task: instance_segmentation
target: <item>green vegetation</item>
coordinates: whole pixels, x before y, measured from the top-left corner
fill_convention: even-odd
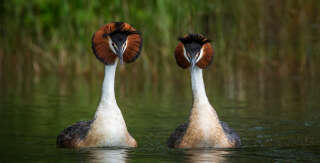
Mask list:
[[[315,73],[320,51],[320,1],[314,0],[303,1],[299,0],[287,0],[281,1],[275,0],[263,1],[249,0],[245,1],[203,0],[192,0],[188,1],[182,0],[113,0],[105,1],[71,0],[67,1],[61,0],[52,1],[48,0],[5,0],[0,8],[1,27],[0,50],[0,72],[7,72],[29,71],[38,74],[45,72],[76,73],[96,72],[102,70],[102,68],[91,52],[91,35],[103,24],[114,21],[122,21],[127,22],[143,33],[144,41],[143,54],[136,66],[132,67],[132,72],[141,69],[150,74],[156,79],[161,70],[165,73],[173,71],[177,68],[172,56],[178,37],[191,32],[201,33],[209,37],[213,42],[216,54],[215,59],[215,66],[225,67],[226,69],[235,68],[258,69],[264,71],[274,71],[287,74],[308,72]]]

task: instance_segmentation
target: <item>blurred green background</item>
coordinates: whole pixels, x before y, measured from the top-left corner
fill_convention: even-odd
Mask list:
[[[174,0],[116,0],[100,1],[78,0],[32,0],[28,1],[22,0],[6,0],[2,2],[0,10],[1,24],[0,70],[2,78],[6,78],[3,72],[9,72],[15,79],[20,73],[40,76],[49,72],[57,72],[61,74],[85,74],[104,71],[92,53],[91,48],[91,36],[103,24],[115,21],[122,21],[127,22],[143,33],[144,42],[143,52],[137,64],[129,69],[122,68],[122,72],[133,72],[138,70],[144,74],[144,78],[157,81],[161,73],[169,74],[178,69],[175,63],[173,55],[174,49],[177,43],[177,38],[187,33],[200,33],[211,39],[215,49],[215,56],[214,67],[222,67],[221,71],[232,69],[245,72],[250,71],[268,73],[276,73],[281,75],[304,74],[308,73],[314,76],[318,71],[317,64],[319,60],[320,43],[319,39],[320,29],[320,1],[314,0],[305,1],[301,0],[270,0],[266,1],[246,0],[245,2],[234,0],[227,1],[223,0]]]
[[[93,33],[104,24],[115,21],[122,21],[130,24],[141,32],[144,40],[142,55],[133,63],[119,66],[116,75],[115,92],[117,101],[126,121],[129,130],[139,143],[140,148],[127,151],[129,161],[137,162],[182,161],[194,155],[182,152],[167,150],[166,140],[175,127],[187,120],[192,102],[189,71],[183,70],[177,66],[173,56],[178,37],[188,33],[200,33],[211,39],[215,53],[213,64],[204,71],[204,79],[209,100],[215,108],[221,120],[225,121],[239,133],[244,147],[235,151],[226,150],[216,154],[218,158],[239,162],[240,157],[245,162],[295,162],[296,158],[302,162],[319,160],[320,138],[320,119],[319,108],[320,86],[320,0],[314,0],[128,0],[91,1],[87,0],[2,0],[0,4],[0,87],[0,141],[1,162],[50,162],[54,159],[60,162],[80,162],[87,159],[96,159],[89,154],[76,151],[63,150],[55,148],[56,135],[64,128],[77,121],[92,119],[96,110],[100,95],[104,65],[96,59],[91,50],[91,38]],[[205,151],[194,154],[195,157]],[[101,156],[107,155],[102,151]]]

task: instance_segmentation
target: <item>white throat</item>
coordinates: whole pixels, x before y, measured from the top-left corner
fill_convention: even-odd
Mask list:
[[[198,104],[208,103],[208,99],[206,95],[205,86],[203,80],[202,69],[197,66],[195,66],[191,68],[191,76],[192,90],[194,103],[200,103]]]
[[[105,70],[103,83],[102,90],[102,94],[100,103],[109,104],[116,104],[115,93],[114,94],[114,89],[115,73],[117,65],[117,59],[113,65],[105,65]]]
[[[115,98],[114,87],[115,73],[118,61],[116,59],[115,64],[111,65],[105,65],[105,74],[103,82],[102,94],[100,102],[97,110],[95,114],[94,121],[91,127],[92,134],[98,136],[98,146],[126,146],[127,144],[126,139],[127,141],[127,130],[125,122],[122,115],[121,111],[118,106]]]
[[[204,82],[203,81],[202,69],[196,66],[194,66],[191,70],[192,89],[193,95],[193,107],[191,111],[191,114],[189,118],[190,124],[190,126],[194,126],[194,128],[191,127],[190,130],[196,128],[203,132],[202,139],[203,139],[202,143],[198,144],[201,146],[207,146],[209,141],[210,143],[213,139],[214,140],[214,144],[218,144],[215,141],[223,141],[227,140],[224,133],[217,114],[213,107],[210,104],[206,95]]]

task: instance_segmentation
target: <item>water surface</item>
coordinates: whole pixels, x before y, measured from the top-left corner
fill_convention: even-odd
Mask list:
[[[54,74],[38,77],[23,76],[22,80],[17,80],[9,75],[1,82],[0,107],[0,124],[1,162],[179,162],[183,161],[194,162],[273,162],[320,161],[320,135],[319,92],[318,79],[292,75],[288,76],[266,75],[257,73],[249,74],[243,74],[239,72],[216,71],[208,68],[204,73],[208,97],[218,113],[221,120],[226,122],[237,131],[241,138],[243,146],[238,149],[204,149],[190,150],[170,149],[166,148],[166,140],[172,131],[180,124],[187,120],[192,102],[189,73],[182,70],[177,70],[178,73],[160,77],[158,82],[143,83],[144,79],[133,78],[132,76],[116,75],[116,92],[117,100],[127,123],[128,129],[134,138],[138,141],[139,147],[134,149],[103,148],[81,149],[83,150],[61,149],[55,147],[56,137],[60,131],[69,125],[80,120],[88,120],[92,118],[99,101],[102,78],[98,76],[90,78],[79,76],[65,77]]]

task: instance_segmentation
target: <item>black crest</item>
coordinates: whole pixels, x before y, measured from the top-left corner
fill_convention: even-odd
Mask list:
[[[184,44],[189,44],[195,42],[200,44],[201,46],[206,43],[210,42],[210,40],[205,38],[205,37],[199,34],[188,34],[187,36],[178,38],[178,40],[182,42]]]

